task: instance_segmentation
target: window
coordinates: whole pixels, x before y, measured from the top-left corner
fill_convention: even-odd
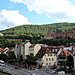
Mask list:
[[[55,52],[57,52],[57,49],[55,49]]]
[[[45,64],[48,65],[48,63]]]
[[[51,63],[48,64],[51,65]]]
[[[46,58],[46,61],[48,61],[48,58]]]
[[[33,56],[33,53],[31,53],[29,54]]]
[[[45,56],[46,56],[46,55],[45,54]]]
[[[48,55],[51,56],[51,54]]]
[[[52,58],[52,62],[54,59],[55,58]]]
[[[30,49],[30,51],[34,51],[34,49]]]
[[[60,54],[63,55],[63,53]]]
[[[51,58],[49,58],[49,61],[51,61]]]
[[[48,55],[49,57],[49,54]]]
[[[50,50],[47,51],[50,52]]]
[[[54,52],[54,48],[52,51]]]

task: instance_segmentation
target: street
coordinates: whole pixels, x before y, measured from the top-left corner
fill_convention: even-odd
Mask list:
[[[31,75],[33,73],[37,75],[58,75],[56,74],[51,74],[46,72],[45,69],[41,69],[31,70],[23,68],[17,69],[15,69],[15,66],[7,64],[6,66],[0,66],[0,69],[3,69],[4,72],[7,72],[13,75]]]

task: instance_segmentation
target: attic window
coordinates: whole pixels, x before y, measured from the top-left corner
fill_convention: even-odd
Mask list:
[[[63,55],[63,53],[60,54]]]
[[[51,56],[51,54],[48,55]]]
[[[50,50],[47,51],[50,52]]]
[[[57,52],[57,49],[54,50]]]
[[[52,51],[54,52],[54,48]]]

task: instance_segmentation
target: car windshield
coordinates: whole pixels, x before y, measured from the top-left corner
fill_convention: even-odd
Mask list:
[[[1,62],[1,64],[6,64],[3,62]]]

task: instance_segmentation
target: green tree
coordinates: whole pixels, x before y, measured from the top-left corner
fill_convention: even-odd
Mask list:
[[[21,54],[19,61],[22,62],[23,60],[23,58]]]
[[[26,63],[29,65],[35,65],[36,63],[36,58],[35,57],[31,55],[27,55]]]
[[[16,57],[13,51],[9,56],[9,60],[16,59]]]
[[[8,60],[8,56],[5,54],[0,54],[0,60],[4,60],[6,62]]]

